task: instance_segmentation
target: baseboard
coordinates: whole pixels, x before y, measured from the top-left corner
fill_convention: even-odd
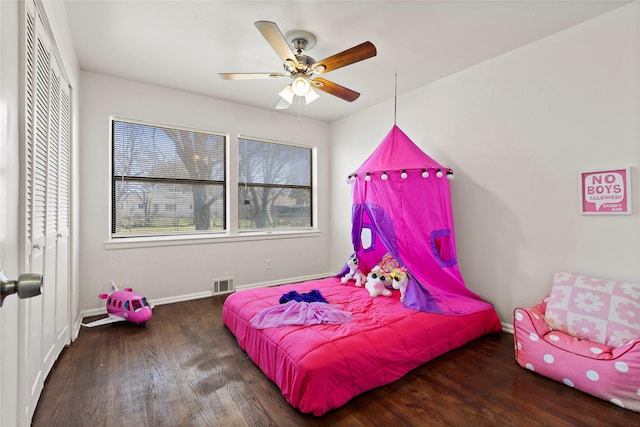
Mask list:
[[[210,297],[212,296],[212,291],[204,291],[206,292],[201,292],[189,294],[175,296],[162,298],[159,299],[149,300],[149,303],[153,306],[175,303]]]
[[[502,324],[502,331],[513,335],[514,333],[514,329],[513,324],[505,323],[506,322],[501,322]]]
[[[81,326],[83,319],[82,313],[80,313],[78,317],[75,320],[72,331],[71,342],[74,342],[77,338],[80,332]]]

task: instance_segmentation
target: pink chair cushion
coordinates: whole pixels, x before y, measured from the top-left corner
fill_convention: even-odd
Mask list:
[[[544,319],[551,329],[562,331],[574,337],[616,348],[626,344],[640,337],[640,284],[593,278],[564,272],[555,274],[551,291],[548,297]]]

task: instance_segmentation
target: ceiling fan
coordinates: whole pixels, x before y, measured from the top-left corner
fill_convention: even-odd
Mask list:
[[[284,73],[275,72],[271,73],[218,73],[221,78],[227,80],[260,79],[273,79],[289,77],[294,81],[279,93],[280,99],[275,109],[288,108],[293,102],[294,96],[304,97],[307,105],[319,97],[314,88],[350,102],[354,101],[359,97],[360,93],[320,77],[312,77],[316,74],[321,74],[376,56],[377,51],[374,45],[368,41],[319,61],[304,54],[305,50],[311,49],[315,44],[316,40],[314,35],[305,31],[294,31],[287,34],[289,41],[284,37],[276,23],[269,21],[256,21],[255,25],[283,62]],[[295,49],[295,53],[291,50],[291,46]]]

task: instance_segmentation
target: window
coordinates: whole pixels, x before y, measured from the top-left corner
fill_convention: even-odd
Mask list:
[[[114,236],[121,237],[221,231],[226,230],[226,188],[225,153],[226,139],[224,135],[184,129],[173,128],[120,120],[112,120],[112,232]]]
[[[308,228],[312,227],[312,168],[312,148],[249,139],[239,138],[238,153],[238,177],[239,193],[238,208],[239,222],[238,227],[239,231],[274,229],[278,230]]]

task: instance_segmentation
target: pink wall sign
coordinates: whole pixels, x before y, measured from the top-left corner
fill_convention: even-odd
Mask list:
[[[631,214],[630,169],[628,168],[618,169],[581,172],[581,209],[583,214]]]

